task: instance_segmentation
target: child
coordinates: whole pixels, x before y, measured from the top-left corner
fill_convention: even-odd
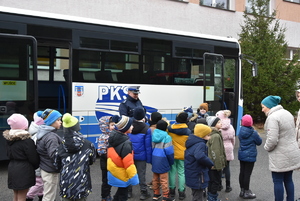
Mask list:
[[[223,140],[221,132],[218,130],[220,130],[222,126],[221,121],[218,117],[214,116],[209,116],[206,118],[208,126],[212,127],[211,137],[208,141],[207,143],[208,149],[208,154],[209,158],[213,161],[214,165],[210,171],[209,170],[209,175],[210,179],[208,187],[208,201],[218,201],[218,194],[217,192],[219,188],[219,186],[221,182],[222,171],[226,164],[226,158]]]
[[[151,113],[149,121],[150,129],[151,129],[151,133],[153,133],[153,131],[156,127],[157,122],[162,119],[162,115],[158,112],[154,112],[152,113]]]
[[[26,201],[33,201],[36,195],[39,197],[39,201],[42,201],[43,195],[43,182],[41,177],[40,168],[38,168],[35,170],[36,178],[36,184],[30,188],[28,192],[26,197]],[[34,121],[32,121],[30,125],[28,130],[31,135],[31,138],[34,140],[35,144],[37,139],[36,134],[39,128],[39,126],[44,124],[44,120],[40,117],[37,115],[37,111],[33,116]]]
[[[212,167],[214,165],[212,161],[208,158],[208,149],[206,143],[210,138],[211,128],[203,124],[196,124],[194,130],[194,135],[190,135],[186,143],[185,158],[184,162],[185,170],[186,183],[192,190],[193,201],[203,201],[203,193],[205,189],[208,185],[209,177],[208,172]]]
[[[62,201],[69,201],[86,200],[92,189],[91,179],[90,174],[90,168],[89,166],[93,164],[96,158],[96,156],[94,144],[84,138],[82,134],[79,132],[80,128],[78,119],[74,117],[71,114],[67,113],[62,116],[63,124],[64,138],[62,143],[57,149],[55,155],[55,163],[58,170],[60,170],[60,196],[62,197]]]
[[[168,124],[165,120],[159,120],[154,131],[152,135],[152,146],[153,150],[152,155],[152,167],[153,177],[152,181],[154,194],[153,196],[153,200],[159,200],[161,196],[160,187],[161,187],[163,194],[163,200],[168,201],[174,201],[169,196],[168,177],[168,173],[172,166],[174,162],[174,148],[172,144],[172,139],[166,131]]]
[[[128,185],[138,185],[139,181],[136,168],[134,164],[132,144],[127,134],[132,132],[133,127],[132,124],[132,119],[126,116],[120,117],[116,115],[112,117],[114,122],[116,122],[115,126],[118,130],[111,131],[110,136],[108,140],[109,142],[109,146],[107,152],[108,162],[107,160],[108,178],[108,183],[112,186],[119,187],[115,194],[113,200],[116,201],[127,201],[128,197]]]
[[[216,116],[220,118],[222,123],[221,132],[223,139],[224,146],[225,150],[227,163],[223,171],[224,175],[225,173],[226,187],[225,192],[229,192],[233,190],[232,189],[230,182],[230,161],[232,161],[234,160],[234,156],[235,136],[235,130],[231,124],[231,119],[230,121],[229,117],[231,114],[230,110],[221,110],[216,113]]]
[[[170,194],[171,198],[175,198],[175,192],[176,184],[175,182],[176,178],[177,173],[178,175],[179,190],[178,188],[179,195],[179,199],[182,200],[186,197],[185,192],[185,185],[184,164],[184,152],[186,148],[185,143],[189,135],[193,133],[191,131],[186,124],[188,120],[188,114],[185,112],[180,112],[176,117],[176,123],[175,123],[168,127],[168,132],[171,137],[172,137],[172,141],[174,148],[174,164],[173,164],[171,169],[169,172],[169,182]]]
[[[208,103],[202,103],[197,110],[198,119],[205,118],[208,116],[209,116],[207,112],[208,112]]]
[[[151,163],[152,152],[151,141],[151,130],[147,124],[145,122],[145,111],[143,107],[136,107],[134,110],[133,115],[134,119],[132,124],[133,126],[132,132],[128,134],[129,138],[132,143],[134,154],[134,163],[137,169],[137,174],[138,172],[140,191],[141,195],[140,196],[140,200],[144,200],[150,197],[151,196],[147,188],[146,179],[147,163]],[[130,197],[132,197],[132,186],[129,186],[128,191],[129,198]]]
[[[40,157],[40,162],[41,176],[43,181],[44,187],[44,193],[43,200],[55,200],[59,178],[59,172],[54,165],[54,158],[56,150],[61,143],[62,139],[56,134],[57,129],[61,127],[62,122],[61,121],[61,113],[55,110],[51,109],[47,109],[44,111],[37,111],[37,115],[43,119],[45,124],[40,126],[38,131],[36,135],[37,135],[37,151]]]
[[[184,107],[183,110],[185,112],[188,114],[188,121],[187,123],[188,127],[192,132],[192,133],[194,132],[194,128],[197,122],[198,116],[195,112],[194,114],[193,111],[192,106],[188,107]]]
[[[242,126],[239,133],[238,137],[240,142],[240,145],[238,153],[238,158],[240,161],[240,167],[239,182],[241,190],[240,194],[239,196],[245,199],[252,199],[256,198],[256,195],[252,193],[253,192],[249,189],[250,179],[254,165],[257,155],[257,147],[255,146],[258,146],[262,144],[262,139],[258,134],[256,130],[252,127],[253,123],[253,120],[251,116],[246,114],[242,118],[241,122]]]
[[[11,129],[3,132],[3,136],[7,142],[7,154],[10,161],[8,167],[8,188],[13,189],[14,195],[13,200],[26,200],[26,195],[30,187],[35,185],[35,169],[37,169],[39,165],[39,158],[34,142],[31,138],[31,135],[26,131],[28,127],[28,120],[24,116],[20,114],[14,113],[6,120]]]
[[[99,137],[98,140],[98,147],[97,151],[100,157],[100,166],[102,173],[102,178],[101,193],[102,201],[111,201],[112,199],[110,192],[111,194],[111,187],[108,183],[107,176],[107,154],[108,140],[110,133],[114,128],[114,124],[115,124],[112,120],[112,116],[104,116],[99,119],[99,125],[100,129],[102,132]]]

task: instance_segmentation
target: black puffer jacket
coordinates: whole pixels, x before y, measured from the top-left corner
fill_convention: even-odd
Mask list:
[[[30,135],[27,131],[23,130],[7,130],[2,133],[4,137],[7,141],[7,153],[10,160],[8,167],[8,189],[20,190],[27,189],[35,185],[35,171],[39,166],[39,158],[34,141],[32,140]]]

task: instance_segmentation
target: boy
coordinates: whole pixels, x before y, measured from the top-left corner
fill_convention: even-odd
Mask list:
[[[58,148],[55,155],[55,164],[58,170],[60,170],[60,196],[62,197],[62,201],[86,201],[88,196],[92,190],[92,186],[90,174],[90,168],[89,166],[93,164],[96,158],[96,156],[94,144],[84,138],[82,134],[79,131],[80,129],[79,120],[68,113],[63,115],[63,124],[64,138],[62,144]]]
[[[184,161],[186,182],[187,186],[191,188],[192,190],[193,201],[203,201],[203,194],[204,190],[208,185],[209,177],[208,173],[214,164],[213,163],[208,156],[208,149],[206,143],[210,138],[211,128],[203,124],[196,124],[194,131],[194,135],[190,135],[186,142],[185,159]]]
[[[172,166],[174,162],[174,149],[172,143],[172,139],[166,131],[168,123],[163,120],[159,120],[156,125],[156,129],[153,131],[152,138],[152,146],[153,150],[152,155],[152,167],[153,177],[152,181],[153,187],[152,186],[154,193],[153,200],[159,200],[161,196],[160,191],[160,186],[163,193],[163,200],[168,201],[174,201],[169,197],[168,178],[168,173]]]
[[[99,125],[100,129],[102,132],[99,137],[98,140],[98,147],[97,151],[99,156],[100,156],[100,166],[102,173],[102,177],[101,194],[102,200],[100,201],[111,201],[112,199],[110,192],[111,194],[111,187],[108,183],[107,176],[107,154],[108,140],[110,133],[114,128],[115,123],[112,120],[112,116],[104,116],[99,119]]]
[[[207,112],[208,112],[208,103],[203,103],[201,104],[200,105],[198,109],[197,108],[198,119],[205,118],[208,116],[209,116]]]
[[[214,165],[210,170],[209,173],[209,177],[210,179],[208,187],[208,201],[218,201],[218,194],[217,192],[219,188],[220,182],[221,184],[222,171],[226,164],[226,157],[225,152],[222,135],[220,131],[218,130],[220,130],[222,126],[221,121],[218,117],[214,116],[209,116],[206,118],[208,126],[212,127],[211,137],[208,141],[207,143],[208,149],[208,154],[209,158],[213,161]]]
[[[176,117],[176,123],[175,123],[168,127],[168,132],[169,134],[172,138],[172,143],[174,147],[174,164],[173,164],[171,169],[169,172],[169,182],[170,194],[172,198],[175,198],[175,192],[176,184],[175,182],[176,178],[176,174],[178,174],[178,178],[179,188],[178,190],[179,194],[179,199],[182,200],[186,197],[185,192],[185,185],[184,164],[184,152],[186,148],[185,143],[189,135],[192,134],[186,123],[187,123],[188,119],[188,114],[185,112],[180,112]]]
[[[140,196],[140,200],[144,200],[150,197],[151,196],[147,188],[146,179],[146,173],[147,163],[151,163],[152,148],[151,147],[151,130],[147,124],[145,122],[145,111],[143,107],[136,107],[134,110],[133,115],[134,119],[132,124],[133,126],[132,132],[128,135],[132,143],[134,154],[134,163],[137,169],[137,174],[138,172],[140,190],[141,194]],[[132,197],[132,186],[129,186],[128,191],[128,198]]]
[[[55,110],[51,109],[47,109],[44,111],[37,111],[37,115],[43,119],[45,124],[40,126],[38,131],[36,135],[37,135],[37,139],[36,143],[37,147],[37,151],[40,157],[40,162],[41,176],[43,181],[44,187],[44,192],[43,201],[53,201],[56,197],[57,187],[59,179],[59,172],[54,165],[54,158],[56,150],[61,143],[62,139],[55,132],[60,128],[62,123],[61,120],[62,114]]]
[[[136,168],[134,164],[133,155],[132,144],[127,134],[132,132],[133,127],[132,124],[132,119],[126,116],[119,117],[116,115],[111,118],[117,123],[115,125],[118,130],[111,131],[109,139],[108,138],[109,146],[107,151],[107,155],[108,183],[112,186],[119,187],[113,199],[115,201],[127,201],[128,197],[128,185],[138,185],[139,181]]]

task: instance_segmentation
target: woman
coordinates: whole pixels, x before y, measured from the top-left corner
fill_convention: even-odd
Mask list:
[[[292,177],[293,170],[300,168],[300,150],[296,141],[295,132],[294,116],[288,111],[283,108],[279,103],[281,101],[281,97],[277,96],[268,96],[262,100],[261,104],[262,110],[267,117],[264,128],[266,132],[267,136],[266,142],[263,148],[268,151],[269,159],[269,168],[271,171],[274,185],[274,189],[275,201],[284,201],[284,186],[287,193],[286,201],[294,201],[294,185]]]

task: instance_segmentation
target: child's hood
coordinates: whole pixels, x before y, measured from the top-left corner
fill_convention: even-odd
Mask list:
[[[99,121],[99,125],[100,129],[103,134],[108,134],[110,133],[109,126],[110,121],[111,117],[112,116],[104,116],[100,118]]]
[[[168,135],[167,132],[159,129],[155,129],[153,132],[152,137],[152,142],[157,143],[158,143],[162,142],[164,138]]]

